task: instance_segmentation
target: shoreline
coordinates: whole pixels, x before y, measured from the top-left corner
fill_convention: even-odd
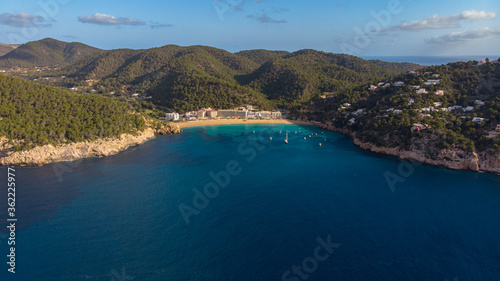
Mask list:
[[[285,124],[304,125],[308,125],[319,126],[320,124],[316,124],[312,122],[307,121],[303,121],[284,119],[224,119],[208,119],[204,120],[193,121],[177,122],[170,122],[170,124],[179,126],[179,128],[199,127],[204,126],[232,125],[258,124]]]
[[[170,122],[167,129],[160,132],[148,129],[135,136],[124,134],[117,139],[101,139],[94,141],[88,141],[57,146],[47,145],[29,150],[16,152],[0,158],[0,165],[5,166],[9,165],[20,166],[42,166],[46,164],[79,160],[86,158],[111,156],[125,150],[132,146],[139,145],[151,139],[155,138],[157,134],[173,134],[182,132],[183,128],[211,126],[257,124],[282,124],[315,126],[321,129],[340,133],[351,138],[354,145],[358,148],[380,154],[394,156],[400,159],[414,161],[425,164],[455,170],[482,172],[500,174],[500,159],[475,153],[470,154],[457,150],[442,150],[437,159],[432,159],[426,156],[423,151],[413,150],[406,151],[396,147],[395,148],[379,147],[371,143],[365,143],[356,138],[354,132],[344,129],[340,129],[328,124],[312,121],[281,119],[258,119],[254,120],[236,119],[209,119],[205,120],[180,122]]]
[[[483,153],[469,153],[457,149],[441,150],[435,159],[430,158],[421,150],[401,150],[400,147],[392,147],[394,148],[376,146],[372,143],[362,141],[355,137],[355,133],[346,129],[339,129],[330,124],[322,124],[317,126],[325,130],[326,130],[340,133],[351,138],[354,145],[363,150],[370,151],[377,154],[393,156],[399,159],[413,161],[431,166],[444,168],[452,170],[482,172],[500,175],[500,157],[496,158],[487,155]]]
[[[69,162],[87,158],[104,157],[114,155],[136,145],[140,145],[154,138],[158,135],[167,134],[176,134],[181,132],[180,128],[173,126],[167,125],[158,129],[154,129],[150,127],[138,132],[134,135],[130,134],[123,134],[115,138],[102,138],[91,141],[84,141],[57,145],[55,146],[50,144],[36,147],[29,150],[12,152],[3,157],[0,157],[0,166],[41,166],[52,163]]]

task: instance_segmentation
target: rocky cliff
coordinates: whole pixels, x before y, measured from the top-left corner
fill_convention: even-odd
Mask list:
[[[363,149],[369,150],[373,152],[378,153],[395,156],[408,160],[415,161],[431,165],[443,167],[458,170],[468,170],[480,172],[487,172],[500,174],[500,156],[495,156],[484,153],[471,153],[457,149],[446,149],[440,150],[431,158],[417,145],[412,146],[409,150],[404,150],[399,147],[390,148],[386,147],[379,147],[371,143],[363,142],[355,137],[354,132],[344,129],[337,128],[330,124],[323,124],[319,127],[332,131],[339,132],[352,137],[355,145]]]
[[[89,141],[74,143],[64,144],[56,146],[50,145],[41,146],[25,151],[17,151],[13,152],[3,151],[3,157],[0,158],[0,165],[21,165],[40,166],[45,164],[66,161],[70,161],[84,158],[95,157],[101,157],[115,154],[132,146],[141,144],[155,137],[156,134],[174,134],[182,132],[178,126],[165,125],[158,129],[147,128],[143,131],[139,131],[137,135],[123,134],[118,138],[112,139],[100,139],[93,141]]]

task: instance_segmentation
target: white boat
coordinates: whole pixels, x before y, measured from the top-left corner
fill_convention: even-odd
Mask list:
[[[288,131],[286,131],[286,139],[284,141],[287,145],[288,143]]]

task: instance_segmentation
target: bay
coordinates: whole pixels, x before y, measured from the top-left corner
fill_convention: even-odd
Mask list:
[[[1,280],[314,280],[496,280],[500,278],[500,177],[496,175],[452,170],[403,162],[393,157],[382,156],[356,148],[348,137],[309,126],[285,125],[233,125],[189,128],[179,135],[160,136],[144,144],[109,157],[35,167],[17,167],[16,209],[18,221],[16,232],[16,275],[8,274],[6,264],[0,275]],[[8,251],[6,228],[1,228],[0,252],[6,263]],[[6,186],[7,168],[0,168],[0,183]],[[387,181],[388,174],[400,177],[398,182]],[[1,217],[6,218],[7,205],[2,203]],[[329,240],[334,247],[328,251],[322,245]],[[289,131],[289,144],[284,143],[285,131]],[[6,188],[2,188],[0,198],[6,199]],[[221,179],[217,193],[214,178]],[[186,206],[195,212],[186,216]],[[322,259],[318,260],[315,254],[317,247]]]

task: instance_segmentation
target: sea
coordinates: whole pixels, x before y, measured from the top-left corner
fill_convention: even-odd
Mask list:
[[[401,63],[406,62],[418,64],[423,66],[440,65],[445,65],[449,63],[463,61],[480,61],[487,58],[491,60],[495,60],[500,58],[500,55],[470,55],[468,56],[362,56],[363,59],[368,60],[380,60],[388,62],[392,62]]]
[[[288,125],[253,125],[249,124],[186,128],[182,134],[161,136],[112,156],[46,165],[41,167],[14,167],[15,186],[15,231],[7,230],[7,197],[8,167],[0,168],[0,216],[3,226],[0,231],[0,280],[53,281],[101,280],[106,281],[187,280],[291,280],[424,280],[429,281],[500,280],[500,175],[451,170],[406,161],[365,151],[355,147],[349,137],[310,126]],[[9,261],[14,249],[15,273],[9,272]],[[7,245],[13,239],[16,245]]]

